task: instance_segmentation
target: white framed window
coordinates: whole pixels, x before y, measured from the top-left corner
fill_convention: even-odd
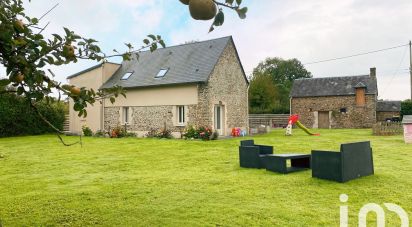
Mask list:
[[[123,125],[124,124],[128,124],[130,123],[129,118],[129,107],[123,107],[122,114]]]
[[[121,78],[121,80],[128,80],[130,77],[134,72],[126,72]]]
[[[185,106],[177,106],[177,123],[180,125],[184,125],[186,121],[185,116]]]
[[[163,78],[165,76],[169,69],[167,68],[163,68],[165,69],[160,69],[160,70],[156,76],[154,77],[157,78]]]

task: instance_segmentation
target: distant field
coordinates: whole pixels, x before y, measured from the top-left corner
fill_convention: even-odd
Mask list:
[[[310,153],[311,149],[338,150],[340,143],[370,140],[374,151],[375,175],[351,181],[344,184],[311,178],[311,170],[285,175],[260,170],[239,168],[238,160],[238,147],[240,139],[228,139],[208,142],[179,140],[84,138],[83,149],[78,146],[66,147],[60,144],[54,135],[7,138],[0,139],[0,154],[5,155],[0,160],[0,226],[85,226],[89,225],[112,226],[308,226],[339,226],[340,193],[349,195],[349,216],[350,226],[357,226],[357,213],[365,203],[395,203],[404,208],[412,220],[412,145],[405,145],[401,136],[379,137],[372,136],[370,130],[319,130],[321,136],[311,137],[296,129],[291,137],[284,136],[284,130],[275,130],[269,134],[254,137],[256,143],[274,146],[277,153]],[[399,226],[400,222],[396,214],[386,211],[387,226]],[[70,142],[77,137],[67,137]]]

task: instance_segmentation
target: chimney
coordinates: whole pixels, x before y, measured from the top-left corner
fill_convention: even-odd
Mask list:
[[[371,78],[375,78],[376,80],[376,68],[374,67],[372,68],[370,68],[370,76]]]

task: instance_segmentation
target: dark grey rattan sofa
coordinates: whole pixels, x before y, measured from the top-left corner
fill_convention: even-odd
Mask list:
[[[239,157],[240,165],[241,167],[250,168],[264,168],[263,161],[262,163],[261,157],[269,154],[273,154],[273,146],[260,145],[254,144],[254,140],[243,140],[245,141],[241,141],[241,145],[239,147]]]
[[[362,142],[341,144],[340,152],[321,151],[317,150],[312,150],[311,161],[312,173],[312,177],[341,182],[346,182],[353,179],[374,174],[372,151],[369,141]]]

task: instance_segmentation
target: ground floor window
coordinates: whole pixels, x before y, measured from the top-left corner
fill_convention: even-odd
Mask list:
[[[122,118],[124,124],[128,124],[130,123],[129,118],[129,107],[123,107],[123,118],[122,116],[123,120]]]
[[[181,125],[184,125],[185,123],[185,106],[178,106],[177,109],[177,123]]]

